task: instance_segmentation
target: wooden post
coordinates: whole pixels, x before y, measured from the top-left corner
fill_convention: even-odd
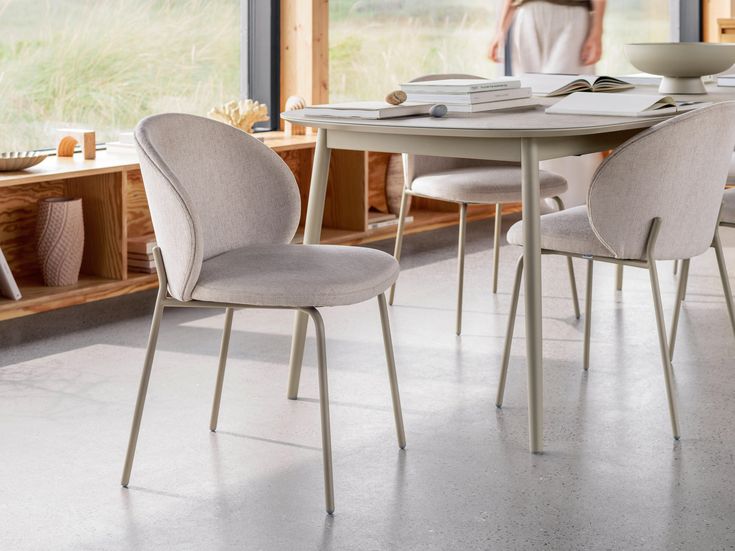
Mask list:
[[[328,39],[328,0],[281,0],[280,49],[281,66],[280,81],[280,107],[282,112],[288,96],[300,96],[305,99],[306,105],[310,105],[328,102],[328,72],[329,62]]]

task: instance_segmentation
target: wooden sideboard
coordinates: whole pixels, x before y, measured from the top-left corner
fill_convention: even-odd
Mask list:
[[[21,289],[23,299],[14,301],[0,297],[0,320],[12,318],[117,296],[156,287],[156,275],[127,271],[127,240],[153,231],[138,163],[134,154],[114,154],[99,150],[96,160],[83,160],[80,154],[72,158],[50,157],[37,166],[22,172],[0,173],[0,246]],[[357,244],[392,237],[396,227],[368,230],[370,215],[367,191],[385,184],[388,158],[381,154],[352,151],[335,151],[331,162],[322,236],[324,243]],[[83,198],[85,242],[81,274],[77,284],[64,287],[43,286],[36,258],[36,220],[38,199],[54,196],[74,196]],[[280,132],[263,133],[264,142],[280,155],[296,176],[302,199],[302,224],[305,216],[316,137],[312,135],[286,137]],[[455,205],[425,200],[415,202],[411,212],[415,220],[406,227],[408,234],[456,224],[458,217]],[[495,214],[493,206],[472,206],[469,219],[489,218]]]

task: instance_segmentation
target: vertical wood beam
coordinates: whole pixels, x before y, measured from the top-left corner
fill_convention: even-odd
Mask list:
[[[281,0],[281,15],[280,32],[281,36],[280,53],[281,64],[280,79],[281,98],[280,105],[282,111],[289,96],[296,95],[304,97],[308,105],[328,102],[329,61],[328,38],[328,0]]]

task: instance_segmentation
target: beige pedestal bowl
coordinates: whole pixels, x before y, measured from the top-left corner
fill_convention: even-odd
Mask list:
[[[735,64],[735,44],[693,43],[637,43],[624,45],[624,52],[631,64],[641,71],[663,77],[658,91],[663,94],[705,94],[706,90],[701,77],[707,75],[714,75],[725,71]]]

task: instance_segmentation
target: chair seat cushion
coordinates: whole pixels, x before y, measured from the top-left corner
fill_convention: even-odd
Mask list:
[[[590,255],[613,258],[614,256],[596,236],[590,224],[586,206],[580,206],[561,211],[548,214],[541,216],[541,248],[549,250],[586,255]],[[508,231],[507,239],[510,244],[523,246],[523,221],[514,224]]]
[[[398,262],[391,256],[381,251],[359,247],[320,245],[254,245],[233,250],[204,261],[198,281],[192,292],[193,300],[223,302],[246,305],[295,307],[348,305],[364,301],[380,295],[396,281],[399,271]]]
[[[735,224],[735,189],[725,190],[723,208],[721,217],[721,221],[730,224]]]
[[[505,166],[484,166],[461,168],[427,174],[416,178],[413,182],[411,188],[413,192],[428,197],[458,202],[487,204],[520,202],[522,198],[521,177],[521,168],[513,164]],[[545,198],[559,195],[567,190],[567,182],[562,176],[546,171],[540,171],[540,183],[541,197]]]

